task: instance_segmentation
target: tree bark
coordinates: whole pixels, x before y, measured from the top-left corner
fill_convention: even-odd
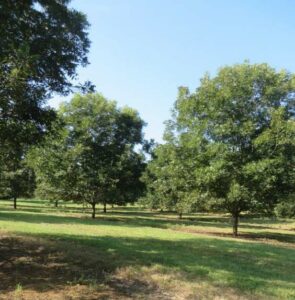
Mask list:
[[[96,210],[96,203],[92,203],[92,218],[94,219],[95,218]]]
[[[106,202],[103,203],[104,207],[103,208],[103,212],[106,213]]]
[[[182,212],[179,212],[179,219],[182,219]]]
[[[14,204],[13,202],[14,209],[17,209],[17,198],[15,197],[13,198]]]
[[[55,200],[55,208],[59,207],[58,206],[58,200]]]
[[[238,227],[239,219],[239,215],[240,214],[236,213],[232,215],[233,223],[233,236],[236,237],[238,236]]]

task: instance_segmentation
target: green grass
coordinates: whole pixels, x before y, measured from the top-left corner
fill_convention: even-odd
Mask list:
[[[106,214],[99,213],[96,220],[89,219],[89,210],[83,213],[81,207],[76,204],[64,203],[57,209],[45,201],[33,200],[23,200],[18,202],[18,210],[14,211],[9,201],[0,201],[0,230],[4,232],[44,238],[53,241],[62,241],[71,247],[75,245],[89,248],[103,263],[106,270],[110,276],[137,277],[158,285],[162,290],[169,289],[174,289],[188,295],[197,295],[201,298],[213,298],[217,295],[235,299],[242,297],[253,299],[257,298],[266,299],[295,299],[295,220],[256,219],[242,218],[240,226],[241,239],[225,236],[231,232],[231,225],[227,216],[198,214],[187,215],[183,220],[179,220],[174,214],[168,213],[164,214],[143,210],[137,207],[116,208],[111,210]],[[80,255],[87,257],[87,252]]]

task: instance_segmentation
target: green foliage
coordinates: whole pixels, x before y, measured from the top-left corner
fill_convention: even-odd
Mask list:
[[[27,144],[33,143],[48,130],[55,115],[54,111],[44,105],[47,98],[53,93],[68,94],[73,85],[72,81],[76,76],[77,65],[87,65],[87,54],[89,47],[89,42],[87,32],[88,24],[84,15],[77,11],[68,7],[69,1],[46,1],[40,0],[22,1],[0,0],[0,16],[1,20],[0,29],[1,36],[0,53],[0,130],[1,148],[7,144],[11,148],[22,143]]]
[[[284,199],[284,201],[278,203],[275,209],[275,212],[278,217],[289,218],[294,218],[295,216],[295,196],[293,193],[286,198],[288,199]]]
[[[35,178],[35,174],[32,168],[28,167],[23,159],[17,158],[13,160],[9,160],[1,165],[0,180],[0,198],[9,199],[14,199],[14,207],[16,210],[16,205],[17,198],[24,197],[32,197],[36,186]]]
[[[52,1],[34,0],[30,1],[0,0],[0,17],[1,21],[0,28],[1,39],[0,48],[0,142],[0,185],[14,195],[19,195],[18,180],[23,181],[24,173],[22,163],[30,146],[39,143],[51,129],[51,125],[56,117],[55,111],[46,105],[46,100],[54,93],[65,95],[69,93],[73,87],[73,81],[77,74],[78,65],[86,66],[87,62],[87,54],[89,47],[89,41],[87,32],[88,24],[84,15],[68,6],[69,1]],[[92,88],[88,83],[86,87]],[[13,188],[18,189],[12,192]]]
[[[144,188],[139,179],[144,167],[144,155],[135,151],[135,147],[143,142],[142,133],[143,122],[136,111],[130,108],[117,108],[116,102],[106,100],[101,94],[89,94],[84,96],[77,95],[68,103],[64,103],[59,110],[59,115],[64,125],[57,135],[53,135],[47,139],[43,147],[34,149],[30,154],[31,165],[35,168],[37,176],[39,194],[50,199],[68,199],[88,202],[93,207],[93,217],[95,217],[95,207],[96,203],[111,204],[124,204],[128,202],[134,202]]]
[[[154,150],[153,155],[153,160],[150,161],[144,174],[142,180],[147,186],[145,197],[141,199],[141,204],[149,207],[152,209],[158,209],[171,211],[176,210],[181,218],[183,212],[187,212],[192,210],[196,197],[193,193],[191,187],[193,183],[190,176],[188,162],[182,150],[171,143],[165,143],[167,144],[157,146]]]
[[[13,77],[17,78],[23,67],[26,66],[28,72],[23,80],[27,81],[28,87],[35,89],[39,87],[46,93],[58,92],[63,94],[69,92],[72,86],[71,79],[75,78],[78,64],[84,66],[88,63],[87,58],[90,43],[87,32],[88,24],[85,15],[69,7],[69,1],[46,1],[42,0],[22,1],[1,0],[0,4],[1,20],[1,24],[0,28],[1,34],[1,69]]]
[[[220,199],[220,204],[236,218],[244,210],[268,210],[273,209],[275,203],[294,189],[294,156],[295,150],[294,93],[295,89],[294,76],[284,71],[278,73],[266,64],[254,65],[245,64],[222,68],[215,78],[205,77],[196,91],[177,102],[176,106],[179,112],[178,122],[181,129],[186,131],[178,137],[186,147],[195,147],[198,164],[196,170],[196,177],[197,185],[203,190],[208,192],[215,198]]]
[[[167,125],[168,129],[165,138],[167,142],[163,147],[179,149],[185,158],[178,157],[178,165],[183,165],[188,176],[194,183],[189,185],[189,189],[200,195],[201,202],[205,200],[208,204],[212,203],[214,208],[227,211],[232,214],[234,221],[234,234],[237,234],[237,222],[241,211],[270,212],[279,200],[284,198],[294,190],[295,186],[294,164],[295,160],[295,124],[294,120],[295,98],[295,76],[285,71],[277,72],[266,64],[259,64],[251,65],[247,63],[222,68],[213,79],[207,74],[201,81],[201,85],[193,94],[186,88],[180,88],[178,100],[176,101],[172,119]],[[156,175],[157,180],[163,180],[170,172],[162,169],[163,174]],[[173,160],[169,158],[164,164],[168,169]],[[169,185],[166,180],[165,188],[172,187],[174,183]],[[183,189],[185,184],[178,181]],[[157,164],[157,159],[150,165]],[[174,177],[178,173],[171,172]],[[185,178],[181,174],[178,178]]]
[[[37,188],[34,194],[42,199],[52,200],[68,199],[71,181],[71,169],[69,169],[72,157],[72,151],[67,148],[67,137],[68,133],[63,124],[60,118],[55,121],[52,132],[48,135],[41,145],[32,147],[28,153],[26,160],[28,165],[33,168],[36,174],[37,184]]]

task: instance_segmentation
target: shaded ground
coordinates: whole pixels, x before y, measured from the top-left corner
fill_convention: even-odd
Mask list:
[[[239,239],[243,239],[251,241],[255,241],[268,244],[281,246],[293,248],[295,249],[295,234],[269,232],[257,233],[253,232],[249,233],[250,232],[246,233],[241,233],[235,238]],[[181,232],[195,233],[193,234],[200,234],[219,237],[226,237],[233,238],[232,233],[219,231],[213,232],[207,229],[194,229],[182,227],[178,228],[173,229]],[[294,230],[289,230],[292,231]]]
[[[129,299],[146,297],[153,299],[170,299],[163,294],[161,295],[156,286],[152,286],[138,279],[130,280],[124,280],[117,278],[109,278],[108,275],[112,270],[94,253],[94,249],[76,246],[72,248],[68,243],[47,241],[39,238],[23,237],[13,235],[9,235],[2,233],[0,239],[0,299],[90,299]]]

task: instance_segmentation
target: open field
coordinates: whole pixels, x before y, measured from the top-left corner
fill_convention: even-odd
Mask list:
[[[195,299],[295,299],[295,220],[286,220],[242,218],[240,226],[240,238],[230,237],[231,227],[228,216],[199,214],[185,215],[183,220],[179,220],[175,214],[152,212],[135,207],[109,209],[108,214],[98,213],[97,219],[91,220],[89,211],[83,212],[80,206],[68,203],[56,208],[44,201],[34,200],[23,200],[18,202],[18,210],[14,211],[9,201],[0,201],[0,299]]]

